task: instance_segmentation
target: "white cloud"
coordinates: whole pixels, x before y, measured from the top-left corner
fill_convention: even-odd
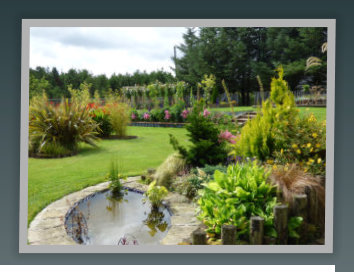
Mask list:
[[[37,66],[50,67],[56,67],[60,71],[66,71],[71,68],[80,69],[86,69],[95,74],[105,74],[109,76],[114,73],[132,73],[137,70],[150,72],[159,69],[171,72],[173,71],[169,68],[174,65],[171,59],[173,55],[173,47],[183,42],[182,34],[186,32],[186,28],[166,27],[114,27],[108,28],[80,27],[82,28],[66,27],[57,28],[51,27],[37,27],[31,28],[30,45],[30,67],[34,68]]]

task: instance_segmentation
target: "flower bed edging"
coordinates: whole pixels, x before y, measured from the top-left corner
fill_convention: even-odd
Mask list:
[[[181,128],[185,126],[185,123],[177,123],[159,122],[132,122],[128,125],[133,126],[151,127],[166,127]]]
[[[42,210],[34,219],[31,223],[28,230],[28,245],[78,245],[67,233],[65,226],[65,217],[70,209],[78,202],[92,194],[108,189],[109,182],[105,182],[94,186],[88,187],[80,191],[68,195],[52,203]],[[192,232],[198,228],[200,224],[195,216],[195,205],[185,197],[176,193],[169,193],[165,200],[168,209],[172,212],[171,219],[171,224],[168,233],[160,243],[164,245],[176,245],[181,242],[190,238]],[[146,191],[149,186],[139,183],[140,177],[130,177],[122,183],[124,186],[135,190]]]

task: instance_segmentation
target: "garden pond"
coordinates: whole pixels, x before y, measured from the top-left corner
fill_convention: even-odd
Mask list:
[[[75,204],[67,214],[65,222],[66,228],[68,233],[77,243],[89,245],[145,245],[160,244],[160,242],[166,235],[171,224],[171,214],[167,208],[163,207],[158,210],[152,210],[149,201],[144,199],[144,195],[137,191],[127,190],[123,197],[117,198],[112,197],[111,192],[107,190],[93,194],[87,197]]]

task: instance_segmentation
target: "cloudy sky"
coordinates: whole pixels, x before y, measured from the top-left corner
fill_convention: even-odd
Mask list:
[[[137,70],[150,72],[162,68],[166,71],[173,72],[169,67],[174,66],[171,56],[173,56],[173,47],[183,42],[182,34],[186,32],[186,28],[168,27],[96,27],[61,27],[57,28],[51,27],[32,27],[30,33],[30,67],[34,68],[37,66],[50,67],[57,67],[59,71],[65,72],[71,68],[82,69],[86,69],[95,75],[100,74],[105,74],[109,76],[114,73],[132,73]]]

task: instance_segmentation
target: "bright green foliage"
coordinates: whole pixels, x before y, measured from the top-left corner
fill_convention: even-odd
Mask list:
[[[211,95],[214,90],[216,86],[216,79],[214,75],[212,74],[209,75],[209,76],[205,74],[202,81],[201,82],[202,89],[204,90],[204,99],[206,102],[206,104],[210,104],[208,103],[211,102]],[[215,100],[215,97],[214,98]]]
[[[156,185],[156,181],[154,181],[149,185],[146,195],[151,204],[153,209],[156,209],[161,206],[163,200],[168,194],[168,190],[163,186],[158,186]]]
[[[251,216],[260,216],[264,218],[265,235],[275,237],[273,209],[277,202],[275,186],[266,182],[269,174],[264,167],[260,166],[255,162],[239,163],[228,167],[227,175],[217,170],[214,174],[214,179],[204,185],[204,189],[199,191],[200,197],[198,201],[200,208],[198,217],[208,228],[208,232],[214,233],[220,235],[222,225],[229,224],[237,226],[237,234],[238,238],[247,240],[249,233],[249,221]]]
[[[57,156],[59,145],[67,152],[75,153],[77,151],[79,142],[84,142],[89,144],[95,146],[96,132],[98,126],[96,122],[92,120],[89,109],[84,105],[80,103],[69,103],[67,99],[62,101],[60,105],[56,107],[48,102],[48,99],[44,93],[43,96],[34,98],[31,100],[29,112],[29,128],[30,150],[34,153]],[[55,154],[45,153],[55,150]]]
[[[188,119],[189,123],[186,127],[191,144],[189,149],[179,145],[178,140],[174,136],[170,135],[170,141],[174,149],[177,151],[186,159],[187,163],[193,166],[203,166],[206,164],[217,164],[225,162],[227,155],[225,143],[219,141],[219,136],[220,132],[218,128],[211,120],[208,116],[204,116],[202,103],[198,102],[193,109]]]
[[[279,136],[275,133],[287,128],[288,124],[293,124],[298,116],[298,111],[296,110],[294,98],[288,87],[287,83],[283,78],[283,72],[282,68],[278,68],[278,78],[273,78],[271,84],[271,89],[270,98],[263,103],[261,110],[254,119],[247,122],[241,131],[241,136],[235,147],[236,151],[236,155],[247,157],[258,157],[261,161],[271,157],[276,148],[280,149],[281,143],[275,138]]]
[[[300,237],[299,233],[297,231],[302,224],[303,220],[303,218],[301,217],[290,217],[288,223],[289,238],[292,238],[299,239]]]

